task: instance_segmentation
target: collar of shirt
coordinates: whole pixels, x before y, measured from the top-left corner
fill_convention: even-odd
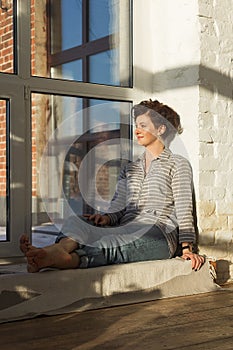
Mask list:
[[[163,151],[159,156],[155,157],[154,157],[152,161],[156,160],[158,159],[164,161],[162,160],[166,161],[171,157],[172,153],[169,149],[165,147]],[[137,161],[141,163],[141,162],[144,163],[145,161],[145,151],[138,159]]]

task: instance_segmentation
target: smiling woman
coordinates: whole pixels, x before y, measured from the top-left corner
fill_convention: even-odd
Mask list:
[[[182,245],[182,259],[191,260],[193,270],[199,270],[205,259],[192,251],[192,245],[196,240],[194,224],[192,201],[192,173],[190,163],[181,156],[172,154],[166,144],[165,139],[181,129],[179,115],[169,107],[158,102],[149,100],[132,107],[137,127],[135,131],[141,145],[145,146],[145,152],[139,159],[126,165],[122,170],[119,177],[116,191],[108,209],[104,214],[96,213],[82,217],[70,216],[64,224],[55,244],[42,248],[37,248],[31,245],[27,236],[22,235],[20,246],[28,261],[28,272],[37,272],[46,267],[54,267],[62,269],[77,268],[88,268],[106,265],[152,260],[159,260],[171,258],[175,256],[178,246]]]
[[[141,126],[141,129],[144,129],[150,132],[158,138],[161,138],[162,142],[169,146],[176,134],[181,134],[183,130],[181,126],[180,120],[180,116],[171,108],[156,100],[157,101],[148,100],[150,101],[143,101],[138,105],[133,108],[133,114],[135,119],[136,125],[136,137],[140,136],[137,131],[138,127],[137,126]],[[144,120],[141,119],[144,117]]]
[[[161,135],[158,129],[156,128],[151,120],[150,116],[146,114],[141,114],[136,120],[136,126],[135,133],[139,144],[146,147],[150,146],[153,147],[153,145]]]

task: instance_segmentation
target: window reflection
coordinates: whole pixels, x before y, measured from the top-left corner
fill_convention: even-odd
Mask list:
[[[115,102],[111,101],[52,95],[33,94],[32,98],[33,104],[37,107],[32,109],[32,159],[32,181],[33,224],[36,230],[43,224],[52,222],[58,225],[69,216],[103,209],[101,201],[110,201],[113,195],[119,171],[125,159],[129,159],[130,153],[129,147],[130,137],[129,117],[131,104],[127,102]],[[123,134],[124,141],[120,142]]]
[[[118,33],[119,29],[119,1],[113,0],[89,0],[89,40],[95,40],[109,35]]]
[[[109,50],[89,57],[89,63],[90,71],[89,76],[90,82],[94,83],[116,85],[120,85],[119,76],[119,72],[117,64],[118,58],[118,50],[114,49],[116,50]]]
[[[82,61],[80,60],[76,60],[78,61],[74,61],[57,66],[53,68],[51,68],[51,74],[53,78],[60,78],[70,80],[82,81]]]
[[[50,7],[51,29],[51,53],[54,53],[68,49],[82,44],[82,0],[51,0]]]

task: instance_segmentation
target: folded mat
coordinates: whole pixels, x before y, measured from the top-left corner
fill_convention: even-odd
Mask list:
[[[45,269],[38,273],[30,274],[26,272],[26,264],[14,266],[0,266],[0,322],[4,322],[31,318],[41,315],[52,315],[93,309],[172,297],[204,293],[221,289],[214,281],[214,272],[208,260],[199,271],[192,271],[191,262],[177,257],[169,260],[150,261],[107,266],[87,269],[57,270]]]

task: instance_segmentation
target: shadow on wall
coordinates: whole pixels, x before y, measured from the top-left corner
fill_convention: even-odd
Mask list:
[[[208,67],[201,65],[188,65],[174,68],[153,74],[150,72],[137,67],[135,67],[136,86],[140,89],[149,93],[153,93],[180,88],[184,88],[191,87],[197,85],[206,89],[214,93],[217,93],[228,98],[233,99],[233,81],[231,77],[218,71]]]

